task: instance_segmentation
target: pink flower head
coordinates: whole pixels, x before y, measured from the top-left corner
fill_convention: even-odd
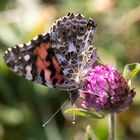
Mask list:
[[[121,74],[112,67],[113,66],[97,66],[91,70],[91,71],[84,81],[84,89],[86,91],[81,93],[81,94],[84,99],[82,105],[84,108],[88,109],[94,107],[97,112],[104,113],[110,112],[111,113],[122,111],[128,109],[132,102],[133,97],[135,96],[135,92],[134,89],[129,89],[128,83],[127,82],[121,75]]]

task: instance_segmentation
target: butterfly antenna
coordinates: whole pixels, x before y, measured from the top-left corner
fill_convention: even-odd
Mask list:
[[[75,110],[75,105],[73,104],[72,106],[74,111],[73,112],[73,119],[72,124],[75,124],[76,115],[75,112],[74,108]]]
[[[65,101],[55,113],[43,124],[43,127],[45,127],[55,116],[63,107],[65,105],[69,102],[67,101]]]

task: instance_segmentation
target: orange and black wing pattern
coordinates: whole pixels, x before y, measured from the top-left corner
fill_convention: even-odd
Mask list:
[[[28,43],[27,44],[23,44],[17,45],[11,48],[8,48],[5,52],[4,59],[6,63],[10,68],[11,70],[19,75],[24,77],[29,80],[34,81],[41,84],[45,85],[49,87],[54,87],[59,85],[63,83],[64,82],[64,78],[63,73],[58,63],[51,44],[50,37],[49,33],[45,33],[47,34],[37,36],[37,37],[32,40]]]

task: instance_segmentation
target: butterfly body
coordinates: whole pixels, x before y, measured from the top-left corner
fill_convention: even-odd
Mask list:
[[[26,44],[17,45],[13,47],[6,50],[4,57],[5,61],[12,71],[24,77],[29,80],[42,84],[49,87],[53,87],[58,89],[72,92],[76,93],[82,84],[82,80],[90,70],[97,58],[96,49],[92,45],[92,38],[95,32],[96,28],[94,21],[90,19],[86,20],[82,15],[78,14],[73,14],[73,13],[65,16],[59,19],[54,23],[49,32],[38,36]],[[76,98],[73,94],[72,98]]]

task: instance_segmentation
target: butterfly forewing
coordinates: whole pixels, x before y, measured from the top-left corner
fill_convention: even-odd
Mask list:
[[[50,40],[50,35],[48,34],[44,34],[46,35],[40,35],[34,39],[30,42],[26,44],[17,45],[11,48],[7,49],[7,50],[4,57],[5,61],[12,71],[24,77],[29,80],[34,81],[41,84],[45,85],[49,87],[54,87],[55,85],[59,85],[63,83],[64,82],[63,75],[63,74],[55,56]]]

